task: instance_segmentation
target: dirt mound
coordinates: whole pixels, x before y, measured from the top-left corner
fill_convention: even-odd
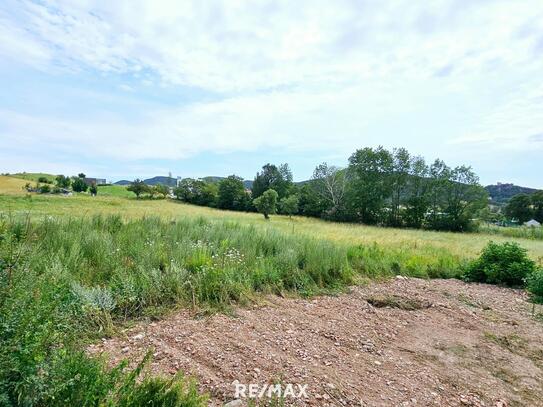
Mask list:
[[[126,337],[107,340],[90,348],[90,353],[107,352],[114,364],[124,357],[136,362],[150,347],[154,349],[155,357],[150,369],[159,374],[173,374],[180,369],[197,377],[203,391],[210,393],[212,405],[221,405],[234,399],[235,383],[263,385],[267,383],[306,385],[307,399],[285,398],[286,404],[352,406],[484,406],[543,405],[543,323],[532,315],[532,307],[522,291],[450,280],[426,280],[398,278],[390,282],[355,288],[348,294],[335,297],[321,297],[310,300],[270,297],[262,307],[236,309],[236,316],[217,315],[204,319],[197,319],[186,310],[159,322],[139,325],[126,331]],[[264,404],[265,398],[256,400],[256,404]]]

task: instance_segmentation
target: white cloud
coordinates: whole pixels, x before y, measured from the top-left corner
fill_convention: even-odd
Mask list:
[[[135,110],[139,117],[129,119],[115,112],[106,115],[98,111],[89,112],[87,119],[9,110],[0,111],[1,142],[13,149],[53,148],[66,155],[79,150],[121,160],[186,157],[205,151],[251,151],[267,147],[280,147],[290,151],[314,150],[346,155],[359,145],[417,143],[434,155],[426,139],[407,139],[411,135],[440,131],[443,148],[448,137],[456,139],[456,143],[522,149],[541,148],[542,98],[539,82],[543,72],[542,44],[543,32],[543,3],[539,1],[439,1],[427,2],[399,1],[380,2],[347,0],[329,1],[250,1],[226,0],[222,2],[182,1],[127,1],[49,0],[37,3],[26,1],[12,3],[8,0],[0,9],[0,55],[8,60],[46,71],[77,73],[84,69],[104,75],[119,74],[136,80],[118,83],[115,90],[137,95],[137,83],[175,89],[175,85],[185,85],[219,93],[219,100],[180,106],[174,105]],[[429,124],[435,117],[448,116],[451,111],[466,112],[465,123],[447,122]],[[407,124],[409,115],[421,120]],[[508,95],[508,99],[495,97],[497,93]]]
[[[237,91],[258,90],[285,85],[322,86],[328,83],[351,83],[370,78],[385,78],[392,75],[409,78],[430,76],[448,66],[451,76],[488,70],[501,66],[512,67],[538,63],[534,57],[534,48],[543,30],[543,4],[537,0],[520,2],[506,1],[460,3],[452,1],[421,3],[408,1],[366,2],[342,0],[332,3],[328,1],[301,1],[255,2],[233,1],[214,2],[188,1],[79,1],[51,0],[42,5],[25,1],[15,18],[34,39],[28,42],[33,46],[38,42],[54,55],[54,62],[74,69],[88,67],[107,72],[135,72],[145,68],[155,72],[163,81],[221,91]],[[22,54],[21,58],[32,64],[33,56]]]

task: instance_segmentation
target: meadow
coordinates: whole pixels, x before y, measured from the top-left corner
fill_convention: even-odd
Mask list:
[[[115,186],[101,187],[97,197],[81,194],[66,196],[26,194],[19,183],[25,180],[0,176],[0,405],[141,405],[150,400],[166,400],[163,405],[203,405],[203,401],[192,380],[179,376],[173,379],[140,378],[145,360],[135,371],[120,367],[111,369],[105,360],[87,357],[81,350],[85,344],[104,336],[116,335],[118,327],[142,318],[156,318],[178,307],[188,307],[197,312],[228,312],[233,305],[258,302],[262,294],[306,296],[342,291],[351,285],[401,274],[426,278],[445,278],[460,277],[467,262],[478,254],[488,241],[514,240],[527,249],[531,257],[541,263],[543,256],[543,241],[482,233],[460,234],[341,224],[300,217],[272,216],[268,222],[259,214],[223,211],[184,204],[173,200],[139,200],[127,194],[125,188]]]

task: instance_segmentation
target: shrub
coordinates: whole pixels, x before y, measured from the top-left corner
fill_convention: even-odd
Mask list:
[[[51,191],[51,189],[50,185],[46,184],[44,184],[39,187],[39,192],[43,194],[52,192]]]
[[[465,280],[497,284],[503,284],[511,286],[524,286],[525,278],[535,271],[535,262],[530,259],[527,255],[527,251],[516,243],[512,242],[506,242],[502,244],[489,242],[479,257],[468,265],[465,275]]]
[[[539,269],[530,274],[527,279],[527,288],[533,297],[536,302],[543,302],[543,269]]]

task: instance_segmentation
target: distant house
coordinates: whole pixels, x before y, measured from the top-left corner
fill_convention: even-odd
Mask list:
[[[533,227],[541,227],[541,223],[534,219],[532,219],[524,223],[524,226]]]
[[[107,183],[106,179],[94,178],[89,178],[87,177],[83,179],[86,184],[90,186],[91,185],[93,184],[98,185],[103,185]]]

